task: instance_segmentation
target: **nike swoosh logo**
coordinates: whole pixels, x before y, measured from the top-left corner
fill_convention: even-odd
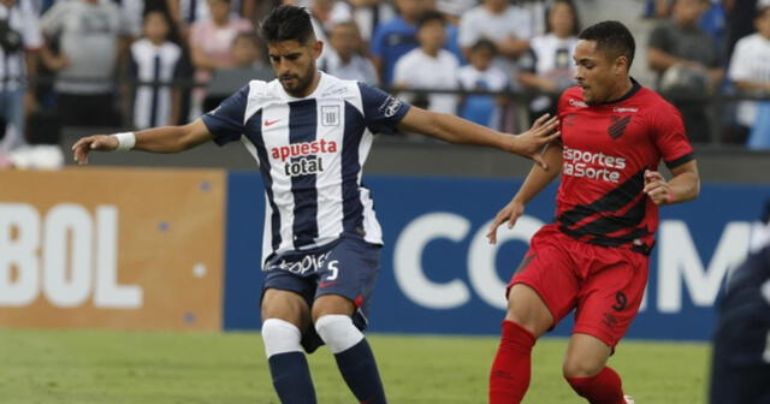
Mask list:
[[[319,282],[319,288],[325,288],[330,287],[336,285],[337,282]]]
[[[264,126],[267,127],[268,127],[280,121],[280,119],[276,119],[276,120],[269,121],[271,120],[265,120],[264,122]]]

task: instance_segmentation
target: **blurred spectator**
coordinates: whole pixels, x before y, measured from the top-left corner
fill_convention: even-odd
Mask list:
[[[70,0],[58,2],[44,14],[41,23],[42,30],[49,41],[58,45],[58,53],[46,46],[41,53],[44,62],[49,69],[57,73],[55,86],[58,109],[62,124],[68,126],[117,126],[121,122],[116,110],[116,101],[114,97],[114,77],[118,57],[120,37],[126,33],[119,9],[113,2],[105,0]]]
[[[308,9],[311,15],[311,19],[316,37],[320,41],[324,43],[321,56],[323,57],[329,48],[329,34],[332,28],[338,23],[351,20],[352,16],[350,6],[343,1],[333,0],[312,0]]]
[[[195,79],[197,83],[208,83],[214,70],[232,67],[233,63],[231,48],[234,38],[241,32],[249,32],[253,29],[252,25],[248,20],[238,17],[233,17],[230,12],[231,0],[208,0],[208,4],[211,15],[209,19],[196,21],[191,27],[189,42],[192,63],[195,69]],[[197,117],[201,112],[202,103],[205,97],[205,88],[197,88],[193,93],[193,104],[190,118]]]
[[[442,13],[447,17],[449,23],[453,25],[459,25],[460,17],[477,5],[477,0],[436,0],[436,9]]]
[[[535,34],[532,18],[528,10],[520,6],[511,4],[506,0],[484,0],[482,4],[472,9],[463,15],[460,22],[458,43],[466,55],[472,45],[482,38],[487,38],[494,42],[500,54],[511,60],[518,58],[529,48],[529,41]],[[509,69],[514,65],[507,63],[505,67]]]
[[[332,28],[328,45],[332,46],[325,51],[319,65],[320,69],[330,74],[343,79],[355,80],[369,84],[373,86],[378,86],[378,81],[376,71],[372,62],[368,59],[360,55],[362,48],[362,40],[357,25],[352,21],[339,23]]]
[[[351,0],[353,19],[358,26],[363,40],[368,50],[368,44],[371,40],[374,33],[375,28],[380,25],[388,22],[397,16],[395,10],[388,0]]]
[[[211,14],[209,3],[205,0],[166,0],[166,6],[173,20],[185,40],[188,37],[189,29],[196,21],[210,20]],[[252,21],[257,20],[257,0],[232,0],[230,11],[231,17],[236,18],[243,17]]]
[[[178,88],[161,85],[170,82],[179,77],[182,64],[182,49],[167,39],[171,28],[171,21],[167,14],[160,11],[151,11],[144,16],[143,37],[132,44],[130,50],[130,74],[133,81],[153,84],[142,84],[137,87],[133,96],[133,126],[138,129],[143,129],[156,126],[177,124],[179,118],[179,111],[180,97]]]
[[[535,97],[530,105],[531,121],[545,112],[555,114],[557,98],[562,91],[573,85],[574,65],[572,58],[578,40],[577,36],[581,29],[576,8],[572,0],[555,0],[549,8],[547,13],[548,17],[546,26],[547,34],[533,38],[531,42],[529,57],[523,58],[522,63],[523,68],[519,75],[519,80],[524,87],[539,93],[548,94]]]
[[[433,7],[431,0],[395,0],[399,15],[395,18],[375,28],[374,36],[370,43],[370,50],[382,84],[388,86],[392,84],[395,64],[402,56],[419,46],[416,36],[417,23],[421,15]]]
[[[649,18],[668,18],[670,15],[671,4],[671,0],[646,0],[645,5],[644,13],[644,17]]]
[[[36,54],[43,43],[37,16],[29,0],[1,0],[0,5],[0,56],[4,62],[0,66],[0,116],[4,122],[5,126],[0,133],[0,155],[25,145],[25,113],[35,109],[33,92],[34,88],[27,86],[27,82],[35,79]]]
[[[650,68],[658,73],[658,89],[665,95],[683,95],[687,97],[701,97],[708,94],[720,84],[724,74],[715,44],[711,37],[698,27],[698,21],[709,4],[708,0],[676,0],[673,5],[671,19],[661,24],[651,32],[648,47],[648,60]],[[674,99],[673,103],[681,111],[689,139],[693,142],[708,142],[710,138],[709,118],[703,100],[691,99]]]
[[[417,35],[420,47],[411,51],[398,60],[395,67],[394,80],[395,86],[400,89],[453,90],[458,88],[458,75],[459,63],[456,56],[447,50],[442,49],[446,40],[445,21],[443,16],[437,11],[430,11],[423,14],[418,23],[418,30]],[[454,114],[457,112],[457,96],[453,94],[429,94],[427,98],[427,108],[432,111]],[[421,96],[410,102],[416,105],[425,104],[419,100],[426,100]]]
[[[480,90],[498,92],[505,91],[509,86],[509,81],[506,73],[491,64],[497,54],[497,50],[493,42],[487,39],[481,39],[469,49],[469,65],[462,66],[459,70],[458,77],[461,88],[465,90]],[[461,105],[460,114],[463,118],[497,130],[501,129],[501,109],[497,104],[504,104],[504,98],[497,99],[490,95],[467,95]]]
[[[236,36],[232,45],[232,51],[233,63],[232,67],[219,69],[215,71],[207,89],[207,95],[204,105],[204,110],[212,110],[228,96],[232,94],[252,80],[270,81],[275,77],[271,68],[264,63],[261,50],[261,44],[256,33],[252,32],[243,32]]]
[[[729,77],[735,84],[738,89],[748,94],[770,95],[770,0],[760,0],[757,5],[758,13],[754,21],[755,26],[758,32],[740,39],[737,43],[729,65]],[[737,117],[737,122],[739,126],[739,140],[745,140],[756,123],[760,120],[766,121],[767,116],[758,113],[758,109],[768,101],[758,103],[754,101],[744,101],[738,104]],[[770,127],[756,129],[756,135],[752,134],[754,142],[760,142],[763,135],[770,139]],[[761,143],[757,143],[756,147],[761,147]],[[765,110],[769,109],[765,106]]]
[[[756,12],[758,0],[722,0],[725,5],[727,30],[726,57],[729,59],[738,40],[746,36],[755,32],[755,28],[753,22],[756,16]]]

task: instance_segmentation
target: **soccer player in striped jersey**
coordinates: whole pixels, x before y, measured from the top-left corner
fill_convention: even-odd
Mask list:
[[[283,403],[316,403],[315,393],[304,351],[310,353],[324,342],[334,354],[342,376],[358,401],[372,404],[387,402],[374,357],[361,331],[366,327],[366,309],[379,267],[379,255],[382,239],[369,191],[361,185],[361,171],[373,142],[373,133],[389,133],[401,128],[450,142],[494,147],[542,162],[540,150],[559,136],[556,119],[541,118],[531,129],[518,136],[498,132],[447,114],[432,113],[409,105],[365,84],[337,79],[318,71],[315,65],[324,45],[315,38],[308,13],[300,7],[282,6],[272,10],[260,27],[277,80],[266,82],[254,80],[203,117],[186,126],[170,126],[129,133],[83,137],[73,147],[75,160],[85,165],[89,152],[135,149],[153,152],[179,152],[211,140],[219,144],[240,140],[258,162],[267,197],[263,249],[262,335],[276,392]]]
[[[589,27],[580,34],[574,56],[577,86],[567,89],[560,98],[558,108],[562,137],[543,152],[548,165],[559,168],[547,171],[534,167],[510,203],[500,211],[491,226],[488,236],[493,244],[496,240],[496,229],[503,223],[513,226],[530,200],[561,173],[562,179],[557,196],[556,220],[538,231],[531,240],[531,246],[509,284],[507,312],[502,327],[502,337],[490,374],[489,403],[520,403],[530,382],[531,350],[536,340],[572,311],[576,310],[574,326],[563,365],[563,375],[576,393],[592,403],[626,404],[619,375],[605,364],[638,311],[647,281],[649,253],[653,247],[659,207],[695,199],[699,192],[699,174],[679,112],[655,92],[642,87],[628,75],[636,46],[632,34],[620,22],[608,21]],[[657,170],[662,159],[673,176],[667,181]]]

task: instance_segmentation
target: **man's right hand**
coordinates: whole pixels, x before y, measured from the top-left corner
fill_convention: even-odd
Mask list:
[[[88,153],[93,150],[106,151],[112,151],[118,148],[118,141],[114,136],[108,135],[94,135],[82,138],[75,143],[72,148],[74,160],[81,165],[86,165],[88,162]]]
[[[548,114],[544,114],[535,121],[530,129],[525,132],[514,137],[514,144],[511,152],[531,159],[545,170],[549,169],[541,155],[543,148],[549,143],[559,138],[561,132],[557,130],[559,122],[557,117],[552,117]]]
[[[490,227],[486,236],[491,244],[496,244],[497,240],[497,230],[499,226],[508,221],[508,229],[512,228],[515,224],[519,217],[523,216],[525,205],[514,198],[509,204],[499,211]]]

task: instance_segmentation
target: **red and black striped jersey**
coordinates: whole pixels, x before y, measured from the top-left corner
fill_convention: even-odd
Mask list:
[[[619,100],[601,104],[588,104],[583,100],[581,87],[572,87],[564,92],[559,101],[558,112],[561,123],[563,150],[562,180],[557,195],[556,222],[562,232],[585,242],[606,246],[630,248],[648,254],[654,243],[654,233],[658,226],[658,208],[643,192],[645,170],[656,170],[661,159],[672,169],[693,159],[693,150],[686,136],[681,116],[677,109],[652,90],[643,87],[633,80],[633,89]]]

